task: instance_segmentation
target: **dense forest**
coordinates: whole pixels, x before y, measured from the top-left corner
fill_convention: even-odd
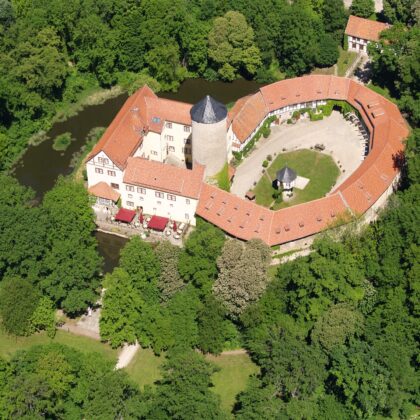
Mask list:
[[[123,249],[118,267],[102,277],[102,262],[93,233],[96,225],[85,186],[71,178],[60,178],[38,205],[33,192],[5,173],[0,174],[0,330],[14,336],[29,336],[44,330],[52,339],[56,335],[57,308],[72,318],[81,314],[102,295],[101,338],[114,348],[136,341],[166,359],[156,385],[140,390],[128,375],[103,358],[54,343],[19,351],[6,360],[0,359],[0,418],[62,418],[221,419],[227,417],[212,389],[216,366],[204,359],[204,354],[219,354],[224,350],[244,348],[259,368],[237,399],[231,415],[240,419],[310,419],[411,418],[420,404],[418,371],[420,247],[420,175],[419,84],[420,76],[419,9],[413,1],[384,0],[384,12],[378,17],[395,25],[370,47],[373,82],[398,103],[413,128],[407,143],[399,188],[375,222],[367,226],[355,221],[343,230],[327,232],[316,240],[308,256],[270,268],[271,250],[260,241],[241,242],[230,238],[213,226],[201,220],[181,249],[165,242],[153,246],[135,236]],[[348,14],[341,0],[191,0],[54,0],[0,0],[0,170],[9,169],[32,135],[46,128],[59,107],[77,101],[82,93],[92,88],[120,85],[131,90],[146,82],[156,89],[176,89],[186,77],[228,80],[243,77],[264,81],[304,74],[317,66],[329,66],[337,60],[339,46],[346,46],[343,34]],[[351,13],[371,18],[373,1],[354,1]]]

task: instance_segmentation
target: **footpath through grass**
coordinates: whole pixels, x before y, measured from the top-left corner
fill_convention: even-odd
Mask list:
[[[78,336],[61,330],[57,330],[56,335],[53,339],[49,338],[45,332],[39,333],[26,337],[15,337],[7,334],[2,330],[0,328],[0,356],[6,359],[10,359],[17,351],[27,349],[35,345],[43,345],[51,343],[55,343],[67,345],[85,353],[92,352],[100,353],[103,357],[116,363],[118,355],[118,351],[112,349],[109,345],[101,343],[91,338]]]
[[[294,189],[294,197],[291,201],[278,203],[272,205],[274,210],[299,204],[323,197],[330,191],[340,173],[339,169],[332,158],[328,155],[311,150],[305,149],[278,155],[271,165],[267,170],[268,174],[264,174],[259,181],[254,189],[257,203],[266,207],[270,207],[274,201],[273,195],[277,190],[273,188],[271,180],[275,180],[276,172],[286,165],[298,173],[296,175],[311,179],[304,190]]]

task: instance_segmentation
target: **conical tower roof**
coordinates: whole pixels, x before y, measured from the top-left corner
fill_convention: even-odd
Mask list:
[[[276,177],[279,182],[287,183],[291,183],[293,181],[297,178],[297,173],[288,167],[286,166],[280,170],[276,173]]]
[[[190,112],[192,120],[195,122],[205,124],[211,124],[216,123],[226,118],[227,114],[227,109],[225,105],[217,101],[213,98],[208,95],[201,100],[192,107]]]

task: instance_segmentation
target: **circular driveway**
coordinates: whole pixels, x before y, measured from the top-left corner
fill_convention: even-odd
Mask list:
[[[358,130],[338,112],[334,111],[331,116],[319,121],[312,122],[308,119],[300,120],[294,125],[284,125],[272,127],[270,136],[266,139],[262,137],[248,157],[242,161],[236,170],[235,176],[231,188],[231,193],[243,198],[247,191],[254,187],[253,183],[258,181],[262,175],[262,164],[268,155],[278,154],[300,149],[308,149],[318,144],[323,144],[326,149],[322,152],[330,155],[341,169],[341,173],[337,180],[336,185],[340,184],[355,171],[362,161],[363,149]]]

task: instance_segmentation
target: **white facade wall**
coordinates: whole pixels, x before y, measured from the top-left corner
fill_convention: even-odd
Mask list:
[[[149,132],[143,139],[143,141],[141,145],[134,154],[135,157],[140,157],[156,161],[164,162],[170,152],[182,161],[191,162],[192,149],[191,138],[191,126],[176,123],[166,122],[165,121],[162,133]]]
[[[135,157],[140,157],[152,160],[161,162],[163,161],[161,141],[161,134],[149,131],[147,135],[145,135],[141,144],[134,154]]]
[[[192,225],[196,224],[195,214],[198,202],[198,200],[149,188],[124,183],[121,191],[121,199],[123,208],[136,209],[142,207],[144,214],[152,215],[156,215],[169,218],[178,222],[184,222]]]
[[[120,192],[122,187],[123,177],[123,171],[120,170],[103,151],[102,151],[95,156],[95,157],[88,161],[86,165],[88,181],[88,188],[100,182],[104,182],[109,185],[114,184],[114,189]],[[118,188],[115,187],[118,185]]]
[[[173,154],[179,159],[184,162],[191,162],[192,156],[192,130],[191,126],[187,125],[180,124],[168,121],[165,124],[164,128],[162,132],[162,137],[164,145],[165,151],[165,160],[168,154]]]
[[[355,37],[348,35],[348,50],[353,51],[359,52],[368,54],[367,53],[367,48],[369,41],[361,38]]]

